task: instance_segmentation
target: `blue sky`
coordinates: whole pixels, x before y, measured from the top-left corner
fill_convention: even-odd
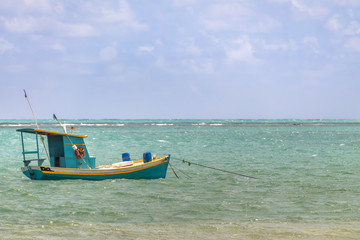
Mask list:
[[[22,92],[25,88],[38,118],[51,118],[54,112],[61,118],[117,118],[121,119],[154,118],[162,119],[177,118],[317,118],[360,118],[360,0],[352,0],[158,0],[154,1],[136,0],[90,0],[86,1],[56,0],[1,0],[0,5],[0,119],[29,118],[33,117]]]

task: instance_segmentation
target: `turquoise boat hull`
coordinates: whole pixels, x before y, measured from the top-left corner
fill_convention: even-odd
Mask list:
[[[132,166],[113,168],[82,169],[74,168],[65,168],[45,166],[26,166],[21,168],[24,175],[31,179],[36,180],[50,180],[73,179],[94,180],[115,179],[119,178],[130,179],[154,179],[165,178],[170,158],[170,156],[164,156],[146,163],[140,161]]]

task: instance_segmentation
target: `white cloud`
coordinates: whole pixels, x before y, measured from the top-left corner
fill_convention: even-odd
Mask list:
[[[333,16],[327,21],[326,26],[329,29],[333,31],[340,31],[338,30],[342,29],[342,24],[341,24],[339,19],[339,15],[335,15]]]
[[[358,0],[333,0],[334,4],[341,6],[350,7],[359,7],[360,5],[360,1]]]
[[[14,47],[15,46],[6,40],[0,37],[0,54],[2,54],[9,51],[14,51],[18,50]]]
[[[151,53],[153,52],[154,48],[153,46],[140,46],[138,49],[138,51],[142,52]]]
[[[147,26],[145,24],[139,23],[136,19],[135,15],[125,0],[119,0],[118,3],[118,8],[116,9],[111,8],[107,7],[103,7],[101,10],[101,16],[98,20],[102,22],[115,23],[120,23],[126,26],[136,30],[146,30]]]
[[[214,66],[211,59],[188,59],[182,61],[182,64],[189,68],[194,72],[205,74],[210,74],[214,73]]]
[[[304,41],[304,43],[316,46],[318,46],[318,39],[315,37],[305,37],[303,41]]]
[[[258,59],[254,57],[254,51],[253,47],[248,38],[248,37],[245,36],[233,41],[224,48],[227,57],[226,61],[229,63],[237,62],[237,61],[249,63],[256,63],[260,61]]]
[[[4,10],[8,13],[17,14],[38,13],[47,13],[51,12],[51,5],[50,1],[46,0],[1,0],[0,3],[0,10]]]
[[[180,42],[178,42],[177,51],[182,55],[199,56],[201,55],[203,51],[202,51],[201,47],[198,47],[193,38],[189,38],[191,39],[185,39]]]
[[[128,4],[125,0],[120,0],[115,2],[89,1],[83,4],[79,2],[60,2],[44,0],[22,0],[18,2],[21,7],[16,5],[13,9],[10,8],[11,4],[7,1],[0,3],[0,10],[5,10],[10,12],[0,17],[0,23],[2,22],[6,30],[12,32],[21,34],[36,33],[47,35],[52,34],[57,37],[91,37],[106,33],[113,33],[115,29],[147,30],[147,26],[139,22]]]
[[[318,39],[315,37],[305,37],[303,40],[303,42],[309,46],[310,46],[310,47],[314,53],[319,53],[318,47],[319,43],[318,45]]]
[[[48,32],[52,33],[57,36],[76,37],[85,37],[94,36],[98,35],[96,29],[92,26],[88,24],[76,24],[64,23],[52,18],[42,17],[34,18],[36,17],[25,17],[19,18],[14,18],[9,19],[5,18],[0,18],[3,22],[5,27],[8,31],[21,34],[28,33],[41,33]]]
[[[329,13],[329,10],[328,9],[324,7],[319,5],[311,6],[306,5],[304,2],[308,2],[307,3],[310,1],[295,0],[291,0],[291,3],[295,10],[296,9],[302,16],[306,17],[317,18],[321,18],[325,16]],[[314,3],[317,3],[315,0]]]
[[[22,17],[18,18],[11,18],[13,19],[1,18],[1,19],[4,24],[5,28],[9,31],[17,33],[26,33],[35,32],[43,29],[43,25],[41,20],[36,18],[30,17]]]
[[[158,56],[155,62],[155,66],[159,68],[164,68],[165,70],[168,66],[168,64],[167,61],[163,58],[165,57],[159,56]]]
[[[61,52],[65,52],[66,48],[65,49],[64,45],[57,43],[56,43],[51,46],[50,47],[51,49]]]
[[[48,12],[51,11],[51,3],[47,0],[23,0],[22,3],[20,3],[22,7],[28,11],[44,12]]]
[[[345,18],[344,16],[339,16],[338,14],[333,16],[327,21],[325,27],[334,32],[338,33],[342,35],[346,35],[350,36],[359,35],[360,33],[360,24],[358,21]]]
[[[199,18],[200,23],[207,29],[215,31],[240,31],[256,33],[259,32],[270,32],[274,30],[274,29],[278,29],[281,24],[276,20],[268,16],[261,14],[248,2],[242,1],[243,2],[232,1],[234,2],[229,2],[218,4],[209,5],[200,15]]]
[[[60,32],[66,36],[71,37],[90,37],[99,35],[98,31],[91,25],[87,24],[74,24],[62,23],[58,23],[58,25]]]
[[[267,1],[278,3],[288,3],[292,1],[293,0],[269,0]]]
[[[351,21],[348,26],[344,29],[344,34],[347,35],[356,35],[360,34],[360,26],[359,22],[355,21]]]
[[[201,55],[202,51],[201,49],[197,47],[193,44],[190,45],[186,47],[186,52],[191,55],[197,56]]]
[[[297,46],[294,40],[289,40],[286,42],[280,42],[270,43],[262,40],[261,42],[260,40],[263,49],[270,51],[277,51],[279,50],[286,51],[293,50],[291,51],[297,50]]]
[[[7,71],[17,73],[21,72],[25,72],[29,70],[29,66],[25,64],[14,64],[10,65],[6,65],[5,68]]]
[[[360,38],[352,38],[346,41],[345,46],[347,49],[355,51],[360,52]]]
[[[201,2],[208,1],[206,0],[173,0],[174,5],[179,6],[184,6],[197,4]]]
[[[110,61],[114,60],[117,56],[117,50],[115,46],[110,46],[105,48],[100,51],[100,56],[101,60],[106,61]]]
[[[231,4],[214,4],[207,8],[205,12],[202,14],[201,19],[202,22],[205,27],[212,30],[221,30],[238,29],[242,24],[247,17],[250,16],[250,9],[244,5],[238,4],[235,5]]]

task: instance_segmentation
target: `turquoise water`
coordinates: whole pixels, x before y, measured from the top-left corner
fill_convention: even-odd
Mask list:
[[[149,151],[158,155],[172,154],[172,164],[180,178],[176,178],[169,167],[166,179],[154,180],[118,180],[92,181],[74,180],[52,181],[32,181],[23,176],[20,170],[22,163],[20,135],[15,129],[32,126],[31,120],[0,120],[0,239],[97,239],[101,238],[108,239],[358,239],[360,235],[360,159],[360,121],[356,120],[66,120],[76,125],[75,133],[88,135],[86,141],[90,154],[96,156],[98,165],[120,161],[122,152],[130,152],[132,158],[141,159],[143,152]],[[182,159],[255,177],[256,180],[183,163],[178,159]],[[40,120],[41,129],[62,131],[51,120]]]

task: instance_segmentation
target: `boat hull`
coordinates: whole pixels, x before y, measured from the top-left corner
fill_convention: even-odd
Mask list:
[[[58,167],[40,166],[29,166],[21,168],[24,175],[31,179],[36,180],[51,180],[72,179],[95,180],[114,179],[118,178],[133,179],[152,179],[165,178],[170,158],[170,156],[165,156],[147,163],[136,164],[132,166],[113,168],[89,169],[63,168]]]

